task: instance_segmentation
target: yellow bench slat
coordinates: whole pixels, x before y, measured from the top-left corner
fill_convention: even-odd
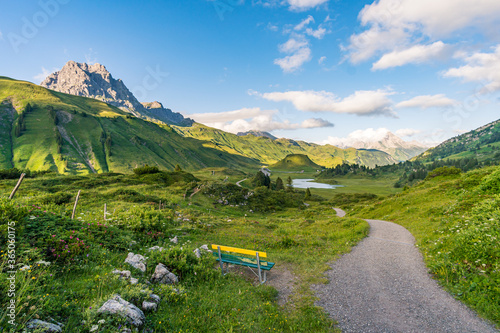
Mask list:
[[[221,251],[223,251],[251,255],[256,255],[256,253],[259,253],[259,258],[267,258],[267,256],[266,252],[257,251],[253,250],[242,249],[233,247],[212,244],[212,249],[217,250],[219,246]]]

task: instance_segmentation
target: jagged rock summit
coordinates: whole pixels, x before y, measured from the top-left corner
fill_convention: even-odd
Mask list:
[[[74,61],[68,61],[61,70],[49,75],[40,85],[49,89],[69,94],[97,99],[127,111],[138,117],[150,117],[171,124],[189,126],[194,122],[191,119],[183,117],[180,113],[176,113],[169,109],[164,108],[162,104],[158,102],[146,103],[140,103],[133,94],[126,86],[121,79],[115,79],[107,69],[103,65],[96,63],[91,65],[84,63],[78,63]]]

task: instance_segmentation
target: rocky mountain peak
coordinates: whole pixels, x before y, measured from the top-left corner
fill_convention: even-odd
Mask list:
[[[156,109],[163,108],[163,106],[160,102],[156,101],[152,102],[142,103],[143,106],[148,109]]]
[[[131,113],[138,117],[150,117],[171,124],[182,125],[187,126],[193,123],[192,119],[184,118],[180,113],[176,113],[169,109],[164,108],[160,102],[140,103],[129,89],[125,85],[121,79],[115,79],[103,64],[96,63],[94,64],[80,63],[73,61],[68,61],[61,70],[49,75],[40,85],[49,89],[64,93],[97,99]]]

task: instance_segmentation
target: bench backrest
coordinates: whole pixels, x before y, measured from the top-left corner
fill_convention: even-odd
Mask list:
[[[267,258],[267,256],[266,252],[264,252],[252,250],[238,248],[225,246],[220,245],[212,244],[212,249],[217,250],[219,246],[221,251],[223,251],[237,253],[243,254],[256,256],[257,252],[259,254],[259,258]]]

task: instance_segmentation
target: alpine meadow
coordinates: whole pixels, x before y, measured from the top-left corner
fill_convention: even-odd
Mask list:
[[[0,157],[0,332],[118,333],[189,332],[364,332],[500,333],[500,120],[498,114],[500,83],[499,4],[497,0],[467,1],[362,0],[353,2],[328,0],[236,1],[228,0],[117,2],[43,0],[26,3],[0,3]]]

